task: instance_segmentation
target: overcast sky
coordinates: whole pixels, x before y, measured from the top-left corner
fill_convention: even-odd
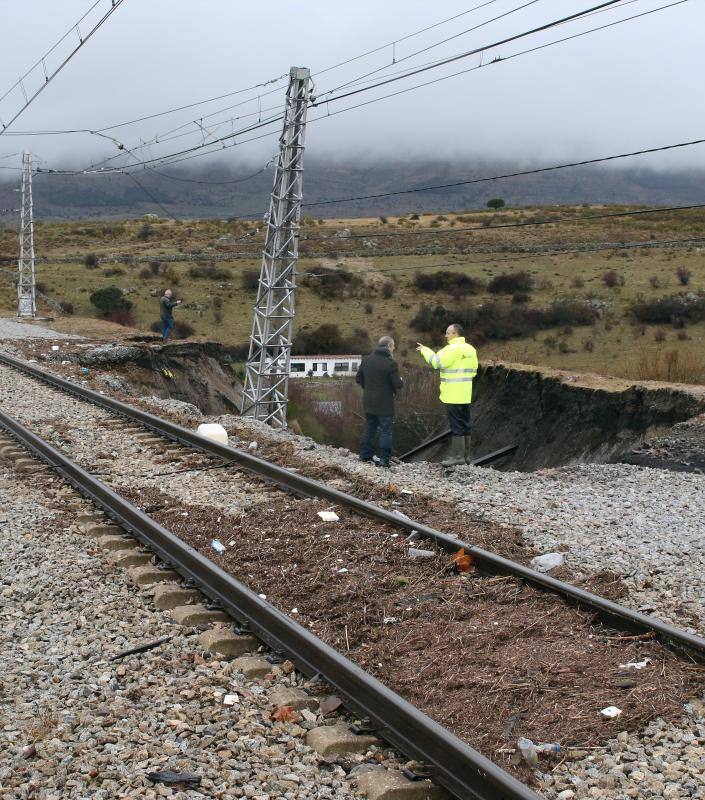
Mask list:
[[[603,13],[492,49],[449,65],[309,112],[308,156],[343,159],[417,157],[518,160],[523,163],[602,155],[705,137],[705,108],[701,102],[705,57],[701,34],[705,26],[705,2],[692,0],[617,26],[512,59],[513,53],[667,4],[668,0],[633,0]],[[379,68],[375,78],[482,46],[597,4],[598,0],[536,0],[525,8],[404,61],[406,56],[527,3],[523,0],[494,0],[475,10],[484,1],[358,0],[354,4],[308,0],[304,3],[242,3],[231,0],[124,0],[123,4],[7,132],[101,127],[241,89],[281,76],[294,64],[309,67],[315,73],[459,13],[463,16],[395,45],[396,65],[392,66],[392,46],[314,78],[318,95]],[[87,10],[92,0],[0,0],[3,33],[0,54],[1,94]],[[256,120],[260,104],[265,118],[282,106],[285,81],[188,110],[106,132],[129,147],[218,111],[203,123],[220,136]],[[118,153],[114,143],[91,135],[29,137],[0,135],[0,166],[13,165],[5,156],[29,147],[51,167],[82,166]],[[225,157],[233,164],[262,164],[276,150],[276,134],[186,163],[194,166]],[[457,71],[488,64],[499,55],[506,60],[354,110],[317,120],[313,118]],[[703,166],[705,145],[672,156],[630,159],[629,166]],[[196,146],[203,140],[192,123],[178,132],[188,135],[135,151],[141,159]],[[0,119],[6,121],[23,105],[17,89],[0,102]],[[46,61],[50,72],[76,43],[75,33]],[[83,33],[110,6],[110,0],[104,0],[81,27]],[[39,69],[25,81],[30,94],[44,79]],[[251,135],[279,132],[279,124]],[[231,123],[225,121],[242,114],[256,114]],[[246,99],[246,105],[220,111]],[[257,101],[257,93],[276,90]]]

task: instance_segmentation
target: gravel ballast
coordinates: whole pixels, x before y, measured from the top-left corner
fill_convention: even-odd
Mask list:
[[[361,477],[382,487],[392,479],[402,489],[446,497],[461,505],[472,516],[520,528],[528,544],[542,552],[561,549],[574,572],[587,574],[609,567],[623,576],[629,593],[620,601],[701,633],[705,630],[703,607],[703,477],[696,474],[676,474],[622,465],[586,465],[541,471],[531,474],[501,473],[464,466],[445,475],[440,466],[420,464],[397,466],[389,474],[359,463],[350,453],[231,418],[222,420],[237,436],[240,446],[252,440],[260,441],[260,452],[265,452],[268,444],[290,443],[298,457],[322,477],[334,466],[353,480]],[[605,746],[591,750],[585,759],[555,767],[541,775],[547,797],[609,797],[705,797],[703,781],[705,732],[701,699],[697,698],[684,709],[684,717],[678,725],[655,722],[639,733],[618,735]],[[38,389],[30,390],[28,382],[21,391],[7,393],[0,373],[0,404],[10,400],[20,407],[27,419],[42,419]],[[204,473],[196,473],[193,482],[203,481],[198,491],[182,476],[145,479],[153,486],[168,489],[167,480],[175,481],[192,503],[213,495],[217,480],[208,486]],[[57,416],[79,430],[81,418],[95,411],[64,397],[58,402],[52,392],[51,409],[59,405]],[[86,443],[86,454],[97,446]],[[228,509],[233,514],[238,506],[236,502]],[[256,499],[257,486],[251,488]]]
[[[319,721],[279,722],[271,720],[270,692],[277,687],[294,685],[299,678],[273,668],[273,678],[255,683],[246,680],[230,663],[202,657],[194,630],[179,627],[141,595],[122,572],[106,564],[103,554],[58,511],[55,498],[37,489],[38,478],[18,479],[0,462],[0,599],[2,606],[0,639],[0,797],[51,800],[173,797],[182,799],[247,797],[262,800],[310,798],[352,799],[354,792],[340,764],[324,764],[304,742],[305,734]],[[200,776],[200,787],[189,789],[152,783],[146,775],[167,770]],[[174,637],[154,650],[112,661],[115,654],[165,636]],[[235,691],[239,699],[235,706],[223,705],[224,696]],[[352,759],[352,763],[377,758],[375,752]]]

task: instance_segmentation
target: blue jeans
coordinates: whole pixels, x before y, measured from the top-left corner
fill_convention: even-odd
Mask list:
[[[383,463],[388,463],[391,455],[392,447],[392,433],[394,418],[393,416],[382,416],[366,413],[361,452],[359,457],[363,460],[370,460],[374,452],[374,444],[376,435],[379,431],[379,445],[381,453],[381,459]]]
[[[174,326],[174,321],[173,317],[168,319],[162,319],[163,342],[167,341],[172,330]]]

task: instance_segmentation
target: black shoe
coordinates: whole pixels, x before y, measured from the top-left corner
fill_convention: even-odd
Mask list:
[[[378,466],[383,468],[390,469],[391,467],[389,462],[387,461],[381,461],[381,460],[378,462]]]
[[[359,456],[359,460],[364,463],[370,463],[373,461],[373,457],[366,458],[362,456]]]

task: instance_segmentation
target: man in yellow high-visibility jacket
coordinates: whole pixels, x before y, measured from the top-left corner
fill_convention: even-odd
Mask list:
[[[418,342],[416,348],[431,367],[440,371],[440,400],[445,404],[451,431],[451,456],[441,463],[445,466],[452,466],[470,463],[470,405],[472,398],[472,383],[477,373],[478,361],[476,349],[464,339],[462,326],[458,324],[450,324],[445,333],[448,344],[436,353],[430,348]]]

